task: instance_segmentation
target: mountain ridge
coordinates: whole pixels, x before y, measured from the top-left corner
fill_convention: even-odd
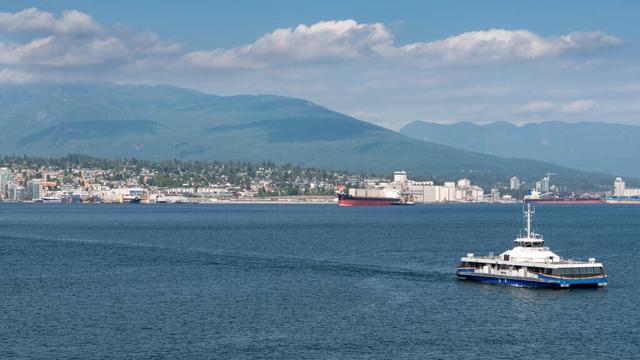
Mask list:
[[[586,171],[601,172],[624,176],[640,177],[640,126],[602,122],[582,122],[572,123],[557,121],[549,121],[537,123],[529,123],[519,126],[506,122],[496,122],[485,124],[475,124],[468,122],[461,122],[449,124],[443,124],[421,121],[415,121],[404,126],[400,132],[410,137],[497,156],[511,156],[516,158],[540,160]]]
[[[195,90],[163,85],[118,85],[106,83],[41,83],[33,85],[0,85],[0,122],[5,130],[0,133],[0,153],[45,156],[61,156],[69,154],[82,154],[105,158],[121,158],[202,160],[274,161],[279,163],[377,173],[386,173],[396,170],[408,170],[412,175],[446,179],[468,178],[486,186],[500,182],[505,183],[512,174],[531,181],[541,178],[548,171],[565,174],[557,179],[558,183],[585,188],[610,186],[614,177],[604,174],[586,173],[548,163],[497,157],[415,139],[379,126],[365,122],[302,99],[270,95],[246,95],[224,96],[206,94]]]

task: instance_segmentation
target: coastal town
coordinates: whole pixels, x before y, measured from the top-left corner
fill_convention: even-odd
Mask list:
[[[529,185],[514,176],[506,180],[504,186],[486,190],[465,178],[452,181],[439,181],[423,179],[411,180],[405,171],[397,171],[387,177],[299,167],[266,162],[258,164],[239,162],[191,162],[169,161],[159,162],[136,160],[105,160],[83,156],[71,155],[60,159],[50,159],[23,157],[5,157],[0,163],[0,199],[5,202],[82,203],[200,203],[243,202],[278,203],[282,202],[329,203],[336,201],[336,194],[343,193],[358,197],[393,197],[410,203],[491,202],[513,202],[522,200],[524,194],[551,194],[558,191],[551,181],[552,173]],[[634,195],[633,190],[620,190],[622,179],[617,179],[614,195]],[[589,194],[593,197],[604,196],[608,194]]]

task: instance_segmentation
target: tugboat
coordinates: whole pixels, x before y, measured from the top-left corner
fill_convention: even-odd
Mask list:
[[[534,232],[532,228],[532,218],[535,211],[531,209],[531,204],[526,204],[524,234],[520,233],[514,241],[515,247],[496,256],[475,256],[472,252],[462,258],[456,274],[461,279],[493,284],[502,284],[520,287],[545,288],[603,287],[607,285],[608,278],[601,263],[596,262],[594,258],[590,258],[586,261],[578,261],[563,259],[544,246],[543,236]]]

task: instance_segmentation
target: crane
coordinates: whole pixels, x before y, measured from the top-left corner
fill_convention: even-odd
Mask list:
[[[79,172],[83,182],[83,187],[84,191],[88,191],[91,189],[91,185],[84,175],[85,174],[81,171]]]

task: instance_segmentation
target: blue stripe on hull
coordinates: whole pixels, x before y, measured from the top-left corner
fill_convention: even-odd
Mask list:
[[[508,285],[520,287],[541,288],[560,287],[559,283],[540,282],[536,281],[525,280],[505,278],[500,278],[484,276],[473,275],[469,274],[460,275],[460,277],[469,280],[484,283],[491,284]]]
[[[539,276],[541,281],[528,280],[522,279],[502,277],[486,276],[481,274],[475,273],[470,269],[461,269],[456,273],[460,278],[483,283],[493,284],[508,285],[521,287],[538,288],[549,288],[572,287],[593,287],[606,285],[608,281],[607,277],[600,277],[584,279],[563,279],[545,276],[541,274]]]

